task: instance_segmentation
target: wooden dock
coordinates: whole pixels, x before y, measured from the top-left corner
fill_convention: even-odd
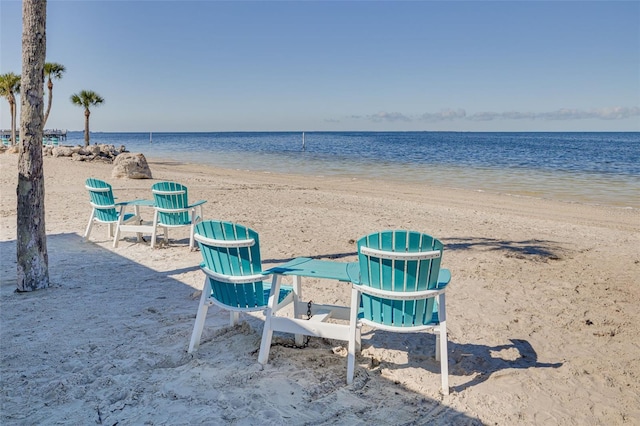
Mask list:
[[[43,133],[43,139],[47,140],[51,140],[56,139],[60,141],[65,141],[67,137],[67,130],[53,129],[45,129]],[[11,139],[11,130],[2,129],[0,132],[0,137],[3,141]],[[19,141],[19,132],[20,131],[16,130],[16,136]]]

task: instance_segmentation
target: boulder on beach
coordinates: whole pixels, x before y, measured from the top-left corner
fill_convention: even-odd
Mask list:
[[[114,165],[112,172],[112,178],[146,179],[152,179],[152,174],[145,157],[142,153],[121,153],[115,158]]]

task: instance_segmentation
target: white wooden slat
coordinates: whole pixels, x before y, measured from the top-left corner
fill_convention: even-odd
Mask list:
[[[231,248],[250,247],[254,245],[255,241],[253,238],[240,240],[225,240],[213,239],[205,237],[199,234],[197,234],[194,236],[197,242],[198,241],[205,244],[214,246],[218,247]]]
[[[440,251],[437,250],[425,252],[395,252],[375,249],[363,246],[361,249],[361,253],[367,256],[373,257],[377,257],[382,259],[399,260],[409,261],[410,260],[417,260],[432,259],[439,258],[441,255]]]

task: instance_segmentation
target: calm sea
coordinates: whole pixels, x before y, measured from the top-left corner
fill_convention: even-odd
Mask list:
[[[143,152],[148,159],[170,159],[182,162],[206,164],[227,168],[290,173],[320,176],[335,175],[357,178],[364,177],[399,181],[409,184],[417,182],[440,186],[554,199],[563,201],[640,208],[640,132],[610,133],[527,133],[447,132],[305,132],[256,132],[221,132],[212,133],[92,133],[90,142],[123,145],[131,152]],[[83,132],[70,132],[66,144],[82,144]]]

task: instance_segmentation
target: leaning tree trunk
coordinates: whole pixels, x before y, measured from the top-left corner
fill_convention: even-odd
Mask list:
[[[84,137],[84,141],[85,147],[90,145],[89,144],[90,141],[89,124],[90,111],[87,107],[87,109],[85,109],[85,124]]]
[[[48,257],[45,228],[44,186],[42,144],[43,132],[43,105],[44,67],[46,52],[46,0],[23,0],[22,68],[21,83],[21,142],[19,152],[17,198],[17,291],[30,291],[49,287]]]

